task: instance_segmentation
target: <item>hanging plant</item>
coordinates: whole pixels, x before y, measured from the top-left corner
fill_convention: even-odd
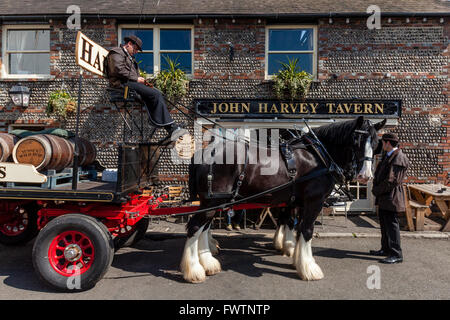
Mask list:
[[[59,117],[64,119],[70,114],[74,113],[76,109],[76,103],[75,99],[73,99],[69,93],[63,90],[54,91],[50,94],[46,110],[47,115],[55,115]]]
[[[181,98],[187,94],[188,86],[189,81],[184,71],[179,68],[180,63],[177,62],[177,58],[175,61],[166,56],[164,57],[169,68],[160,72],[156,76],[152,81],[155,87],[162,91],[169,100],[173,100],[175,98]]]
[[[282,68],[274,77],[274,83],[273,87],[275,95],[279,99],[288,99],[292,100],[305,97],[310,87],[313,77],[310,73],[300,70],[300,67],[298,65],[298,57],[290,60],[288,56],[288,63],[281,62]]]

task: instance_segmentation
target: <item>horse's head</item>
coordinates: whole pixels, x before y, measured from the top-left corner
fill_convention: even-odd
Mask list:
[[[352,147],[353,151],[353,170],[355,170],[356,180],[361,183],[367,183],[369,179],[373,179],[372,166],[374,155],[380,152],[380,142],[377,133],[386,123],[386,119],[378,123],[374,124],[369,120],[366,120],[361,116],[355,120],[355,125],[353,133],[353,143]]]

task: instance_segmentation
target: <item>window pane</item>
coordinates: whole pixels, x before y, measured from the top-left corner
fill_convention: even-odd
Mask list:
[[[50,74],[50,53],[22,53],[18,54],[9,54],[9,74]]]
[[[7,42],[8,50],[41,50],[50,51],[50,34],[49,30],[8,30],[8,38]]]
[[[292,51],[309,50],[313,50],[313,29],[269,29],[269,51]]]
[[[162,53],[161,56],[161,70],[166,70],[168,69],[168,65],[165,58],[163,57],[168,57],[172,60],[179,64],[177,68],[178,68],[182,70],[187,74],[191,74],[191,71],[192,57],[191,53]]]
[[[137,53],[135,56],[135,58],[138,63],[140,70],[144,71],[149,74],[153,74],[154,70],[153,65],[153,53]]]
[[[282,66],[281,62],[288,63],[288,57],[290,60],[298,58],[297,66],[298,66],[300,71],[305,71],[313,75],[313,54],[311,53],[309,54],[269,54],[268,69],[268,75],[275,75],[278,71],[282,70]]]
[[[127,36],[134,35],[138,37],[142,40],[143,44],[142,46],[142,50],[153,50],[153,30],[151,29],[122,29],[122,42],[124,42],[124,38]]]
[[[184,30],[178,29],[160,29],[160,50],[191,50],[191,29],[182,29]]]

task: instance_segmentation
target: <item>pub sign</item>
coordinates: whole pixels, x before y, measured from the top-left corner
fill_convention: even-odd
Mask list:
[[[370,117],[391,118],[399,118],[401,115],[401,101],[397,100],[345,100],[311,99],[289,101],[250,99],[195,99],[194,104],[197,112],[203,116],[225,118],[313,118],[321,118],[350,117],[362,115]]]

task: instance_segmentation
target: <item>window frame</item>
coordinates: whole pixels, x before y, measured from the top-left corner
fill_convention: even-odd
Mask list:
[[[172,24],[166,25],[162,24],[158,25],[150,24],[120,24],[118,27],[118,43],[122,44],[123,41],[122,36],[122,29],[153,29],[153,50],[144,50],[143,53],[153,53],[153,69],[154,73],[149,75],[154,76],[161,71],[161,53],[178,53],[176,52],[185,53],[191,53],[191,73],[186,74],[188,78],[192,78],[194,74],[194,26],[185,24]],[[191,50],[160,50],[160,29],[189,29],[191,32]]]
[[[49,63],[50,73],[48,74],[10,74],[9,65],[9,54],[17,52],[19,51],[8,51],[7,34],[9,30],[47,30],[51,31],[50,25],[31,25],[26,24],[22,25],[2,25],[2,54],[1,75],[1,79],[18,79],[22,80],[31,79],[52,79],[53,77],[51,67],[51,56],[52,52],[51,47],[51,35],[48,51],[44,50],[27,50],[22,52],[35,53],[48,53],[50,56],[48,63]]]
[[[313,60],[312,73],[314,82],[317,78],[318,72],[317,68],[318,64],[318,25],[291,25],[293,24],[285,25],[276,25],[267,25],[265,31],[265,77],[266,80],[273,80],[274,75],[268,75],[269,63],[269,54],[274,53],[312,53],[313,57],[312,62]],[[269,29],[313,29],[313,50],[289,51],[269,51]]]

